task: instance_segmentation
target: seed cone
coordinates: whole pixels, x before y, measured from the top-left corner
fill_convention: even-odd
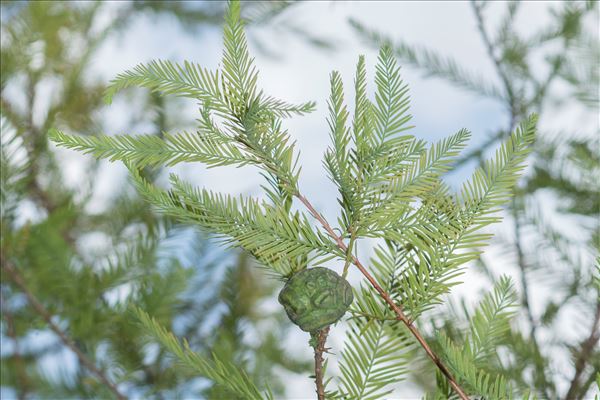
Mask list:
[[[349,283],[335,272],[329,269],[321,267],[305,269],[297,273],[289,279],[279,294],[279,302],[283,305],[290,320],[304,331],[311,332],[321,329],[339,320],[346,312],[353,300],[352,288]]]

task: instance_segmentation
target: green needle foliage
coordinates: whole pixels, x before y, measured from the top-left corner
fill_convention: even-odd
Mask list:
[[[451,367],[473,391],[491,399],[508,399],[513,397],[513,390],[505,378],[499,375],[495,376],[486,371],[486,360],[494,355],[501,339],[506,335],[510,328],[509,322],[516,306],[516,295],[509,278],[502,277],[495,286],[493,292],[486,295],[470,319],[470,332],[463,338],[464,342],[461,347],[456,344],[441,331],[438,335],[437,341],[441,347],[443,355]]]
[[[179,180],[176,175],[171,176],[172,189],[168,192],[159,190],[145,181],[137,172],[133,170],[132,175],[139,191],[146,199],[157,206],[160,211],[182,222],[200,225],[223,239],[245,249],[280,276],[290,276],[298,267],[289,262],[303,256],[306,262],[318,256],[324,257],[335,249],[325,237],[318,232],[313,231],[306,217],[291,217],[285,209],[267,204],[261,204],[253,198],[236,198],[197,189]]]
[[[229,396],[234,396],[246,399],[273,399],[272,394],[268,391],[264,397],[249,379],[247,374],[239,369],[235,364],[220,361],[215,355],[212,359],[203,357],[192,351],[187,342],[180,343],[177,338],[163,327],[155,320],[142,310],[135,308],[133,312],[149,333],[153,335],[161,344],[178,358],[186,367],[190,368],[199,375],[210,379],[217,384],[226,387],[230,391]]]
[[[415,347],[408,332],[399,328],[393,313],[386,305],[381,302],[372,288],[361,286],[357,293],[355,302],[350,311],[353,316],[350,321],[346,334],[346,342],[341,355],[340,368],[341,373],[340,386],[341,397],[355,399],[375,399],[387,396],[392,392],[390,386],[402,380],[404,375],[408,373],[408,364],[411,358],[411,352]],[[375,251],[377,258],[372,260],[375,277],[381,282],[388,281],[381,286],[388,291],[393,289],[393,279],[391,273],[400,268],[396,263],[397,252],[385,253],[383,249],[377,247]]]
[[[443,301],[441,296],[450,291],[466,262],[476,259],[491,236],[481,229],[500,220],[497,212],[512,197],[512,190],[525,164],[525,159],[534,140],[537,117],[525,118],[490,159],[482,164],[458,194],[452,194],[442,180],[465,147],[469,134],[465,129],[431,146],[409,133],[408,90],[389,46],[381,49],[376,70],[374,102],[369,97],[364,56],[359,58],[354,86],[355,108],[350,124],[340,73],[332,72],[328,122],[332,144],[325,155],[324,166],[339,191],[341,209],[339,238],[301,193],[298,180],[300,170],[291,137],[282,126],[282,119],[312,111],[315,103],[295,105],[265,95],[258,87],[258,71],[247,47],[239,2],[231,2],[225,20],[223,57],[219,71],[209,71],[190,62],[179,64],[157,60],[121,74],[109,86],[106,97],[109,101],[118,91],[131,86],[142,86],[162,96],[173,95],[196,99],[201,112],[196,132],[150,136],[99,136],[92,138],[68,135],[58,130],[50,130],[50,138],[58,145],[127,164],[139,193],[157,209],[183,223],[197,225],[231,245],[245,249],[273,274],[285,279],[300,270],[334,260],[349,266],[355,241],[366,237],[380,240],[368,269],[383,290],[404,309],[411,322]],[[375,399],[388,395],[408,371],[407,365],[420,347],[371,285],[364,281],[358,289],[340,362],[341,375],[337,389],[327,395],[338,398]],[[513,392],[502,375],[480,369],[480,364],[506,335],[513,295],[510,281],[504,278],[473,315],[471,333],[463,337],[464,348],[439,335],[440,358],[470,395],[502,399]],[[194,187],[172,174],[170,188],[160,189],[140,173],[141,168],[195,161],[211,166],[252,164],[262,170],[268,202],[245,197],[236,198]],[[243,373],[216,351],[211,357],[197,355],[140,309],[136,314],[146,328],[181,362],[211,380],[225,392],[252,399],[262,394]],[[310,222],[306,213],[290,210],[296,197],[322,225],[323,230]]]
[[[191,29],[222,22],[225,5],[217,2],[187,10],[190,3],[158,1],[117,4],[119,12],[114,14],[114,4],[98,2],[38,2],[2,1],[0,107],[0,221],[1,313],[0,398],[41,399],[110,398],[122,397],[162,399],[182,397],[231,398],[231,392],[221,393],[195,370],[174,363],[170,356],[128,310],[136,306],[151,314],[157,323],[184,336],[199,358],[212,361],[205,369],[220,371],[220,377],[232,375],[231,364],[246,370],[253,381],[268,382],[275,396],[283,394],[285,386],[273,373],[275,367],[301,374],[309,370],[307,363],[289,359],[279,342],[286,334],[276,316],[269,312],[257,313],[252,308],[266,296],[272,296],[273,289],[260,270],[250,269],[245,257],[220,251],[213,240],[153,211],[131,185],[113,184],[107,194],[101,184],[108,176],[99,163],[71,163],[47,141],[47,130],[55,126],[73,132],[85,132],[80,138],[91,141],[108,119],[101,114],[105,84],[98,79],[97,59],[101,48],[146,14],[183,16]],[[144,122],[149,132],[147,145],[153,146],[165,130],[183,127],[180,114],[175,123],[165,114],[179,99],[163,99],[155,93],[140,93],[135,98],[144,112],[131,114],[127,127]],[[254,2],[246,8],[251,17],[268,27],[269,15],[282,12],[294,3]],[[219,143],[218,132],[213,132],[210,140],[195,142],[203,155],[225,150]],[[267,321],[275,326],[250,344],[247,337]],[[139,173],[150,183],[160,176],[159,170],[145,169]],[[210,354],[218,351],[223,363],[213,363]],[[215,335],[215,323],[228,333]],[[79,185],[72,185],[72,173],[77,172]],[[194,147],[188,143],[179,143],[174,148]],[[117,390],[111,390],[102,377]]]
[[[374,46],[388,45],[403,64],[419,70],[427,77],[439,78],[457,87],[498,103],[506,112],[506,124],[494,130],[481,144],[458,160],[456,168],[470,161],[485,165],[482,156],[510,135],[517,122],[531,113],[539,114],[544,128],[535,141],[532,169],[508,205],[512,237],[502,237],[494,243],[502,253],[515,255],[499,264],[485,257],[477,259],[481,270],[492,283],[500,284],[497,275],[513,268],[519,290],[519,324],[514,324],[501,345],[506,358],[490,361],[487,368],[503,373],[512,383],[517,392],[546,398],[579,399],[590,398],[600,369],[598,342],[600,338],[600,297],[594,283],[594,263],[600,249],[599,142],[600,133],[597,123],[590,127],[581,122],[557,130],[553,121],[568,120],[567,110],[575,109],[597,122],[599,75],[598,21],[600,12],[596,1],[554,3],[548,9],[547,22],[524,34],[520,24],[526,21],[520,2],[510,2],[494,9],[491,2],[471,1],[474,19],[494,73],[483,77],[470,70],[469,65],[456,58],[372,29],[356,20],[350,21],[358,34]],[[459,336],[465,322],[462,317],[450,312],[433,316],[433,325],[445,327]],[[499,12],[499,25],[491,26],[486,17]],[[480,245],[474,241],[464,243],[473,249],[464,252],[478,251]],[[565,334],[566,325],[577,333],[577,339]],[[564,364],[565,357],[573,361],[569,367]],[[414,293],[405,300],[409,305]]]

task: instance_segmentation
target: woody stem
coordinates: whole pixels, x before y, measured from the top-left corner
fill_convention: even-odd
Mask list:
[[[323,354],[326,350],[325,345],[330,328],[329,326],[314,333],[311,333],[312,339],[315,340],[314,347],[315,377],[315,381],[317,396],[318,400],[325,400],[325,389],[323,381],[323,363],[324,361]]]
[[[438,356],[433,351],[425,340],[423,336],[413,323],[402,310],[401,306],[396,304],[388,293],[378,284],[374,278],[363,265],[357,257],[347,252],[348,248],[340,236],[337,235],[331,226],[327,221],[313,206],[308,199],[298,192],[294,195],[305,205],[311,215],[316,219],[344,253],[349,254],[352,262],[369,282],[393,311],[396,315],[396,319],[404,324],[423,348],[429,357],[447,379],[453,389],[462,400],[470,400],[466,393],[460,386],[449,370]],[[316,351],[315,353],[315,361],[316,359]]]

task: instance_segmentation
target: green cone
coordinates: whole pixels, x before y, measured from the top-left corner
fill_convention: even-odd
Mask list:
[[[352,288],[346,280],[330,269],[319,267],[301,270],[287,281],[279,295],[279,301],[284,307],[289,318],[304,331],[311,332],[325,327],[339,320],[346,312],[353,300]]]

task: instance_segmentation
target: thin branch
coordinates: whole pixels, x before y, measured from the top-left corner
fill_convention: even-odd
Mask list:
[[[510,81],[505,71],[502,67],[500,59],[496,56],[494,46],[485,29],[484,25],[484,21],[480,6],[478,6],[475,0],[471,0],[471,4],[477,20],[477,25],[488,54],[494,65],[496,70],[502,81],[505,89],[510,108],[511,114],[516,116],[516,101]],[[510,124],[514,126],[514,123]]]
[[[514,222],[515,245],[517,256],[517,264],[520,270],[522,293],[522,301],[530,326],[530,335],[537,349],[536,330],[537,324],[532,312],[529,300],[530,296],[528,284],[526,277],[526,268],[523,250],[521,244],[520,225],[518,213],[516,206],[516,200],[513,198],[513,207],[512,207]]]
[[[401,307],[395,303],[391,297],[376,281],[373,277],[358,259],[350,253],[352,262],[372,285],[373,287],[396,314],[397,320],[402,322],[416,339],[423,348],[429,357],[436,365],[445,376],[454,390],[462,400],[467,400],[469,399],[465,392],[460,386],[442,361],[433,351],[427,343],[422,335],[410,319],[406,316]],[[294,194],[306,207],[310,213],[321,225],[342,251],[347,252],[348,248],[341,238],[337,235],[329,224],[325,219],[312,205],[306,197],[298,192]]]
[[[545,98],[551,84],[558,76],[560,72],[560,66],[554,64],[551,70],[546,78],[542,83],[534,82],[537,87],[536,93],[532,97],[525,107],[526,108],[532,107],[537,110],[538,114],[540,112],[543,106],[543,102]]]
[[[315,381],[316,389],[318,400],[325,400],[325,387],[323,381],[323,365],[324,361],[323,357],[323,353],[328,350],[325,346],[330,327],[330,326],[327,327],[316,332],[316,334],[312,337],[316,340],[314,344],[314,357]]]
[[[548,392],[549,382],[546,378],[545,369],[543,362],[539,344],[537,337],[537,325],[530,304],[530,293],[526,273],[526,265],[524,253],[521,244],[521,229],[517,207],[515,198],[513,199],[512,210],[514,222],[515,245],[517,256],[517,263],[520,273],[522,292],[522,302],[530,327],[530,339],[533,344],[534,350],[539,357],[535,361],[537,374],[541,379],[543,385],[542,389],[546,398],[552,398]]]
[[[110,381],[102,371],[97,368],[94,364],[77,346],[74,341],[53,322],[51,315],[37,298],[31,292],[26,285],[23,279],[13,265],[3,258],[2,259],[1,269],[9,275],[12,280],[23,292],[26,296],[30,304],[33,308],[44,320],[55,334],[59,336],[64,345],[74,352],[81,363],[99,379],[115,396],[119,400],[127,400],[126,396],[120,393],[116,386]]]
[[[577,395],[576,400],[586,400],[585,397],[589,389],[592,384],[595,384],[596,380],[597,374],[600,373],[600,366],[596,365],[592,371],[590,372],[588,376],[580,387],[578,397]]]
[[[17,396],[19,400],[23,400],[26,399],[30,384],[25,368],[25,364],[20,351],[20,347],[17,335],[16,333],[14,321],[12,313],[8,309],[8,307],[4,307],[6,303],[5,298],[0,291],[0,301],[2,305],[1,309],[2,311],[2,316],[6,320],[7,326],[7,334],[13,341],[13,355],[18,383],[17,390]]]
[[[565,400],[573,399],[576,398],[576,394],[581,390],[580,385],[581,376],[585,369],[591,355],[600,338],[600,301],[597,304],[594,320],[592,324],[590,335],[582,342],[580,351],[575,361],[575,372],[570,384],[570,386],[565,396]],[[585,393],[581,393],[583,396]]]

